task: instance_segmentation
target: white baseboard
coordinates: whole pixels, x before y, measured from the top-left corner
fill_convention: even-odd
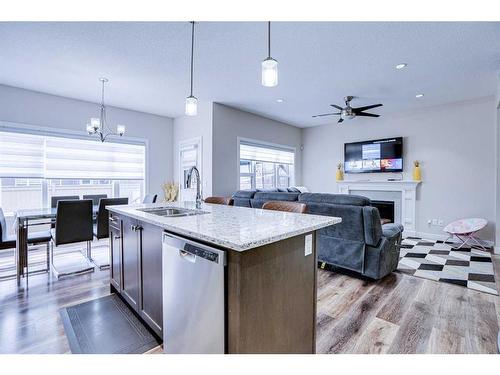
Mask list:
[[[494,249],[494,254],[499,254],[500,256],[500,246],[495,246]]]
[[[404,231],[404,235],[417,237],[425,239],[434,240],[439,240],[443,241],[447,239],[448,236],[445,234],[438,234],[419,232],[413,232],[416,234],[408,234]],[[486,240],[480,239],[479,241],[486,247],[492,247],[495,245],[493,241]],[[495,246],[494,249],[495,253],[496,253],[500,254],[500,246]]]

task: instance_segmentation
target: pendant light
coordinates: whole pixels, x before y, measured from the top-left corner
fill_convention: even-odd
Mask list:
[[[273,87],[278,85],[278,62],[271,57],[271,35],[270,37],[271,29],[271,25],[270,27],[271,22],[269,20],[268,25],[268,56],[262,63],[262,85],[266,87]]]
[[[193,71],[194,59],[193,61],[194,53],[194,32],[195,22],[191,21],[192,28],[191,29],[191,52],[190,75],[190,95],[186,98],[185,109],[185,114],[188,116],[197,116],[197,98],[193,94]]]
[[[100,114],[99,118],[91,118],[89,123],[87,123],[86,128],[89,135],[97,135],[101,141],[101,142],[105,142],[108,136],[123,136],[126,129],[124,125],[116,125],[116,132],[111,131],[107,124],[106,109],[104,98],[105,83],[109,81],[107,78],[102,77],[98,79],[102,83],[101,95]]]

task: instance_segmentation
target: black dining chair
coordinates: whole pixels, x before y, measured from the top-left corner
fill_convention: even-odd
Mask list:
[[[109,238],[109,212],[106,208],[107,206],[116,205],[124,205],[128,204],[128,198],[106,198],[100,200],[99,207],[97,215],[97,222],[94,226],[93,234],[98,240],[106,238]],[[90,253],[90,258],[96,266],[98,266],[101,270],[109,267],[109,259],[95,259],[92,255],[92,249]]]
[[[59,201],[64,200],[78,200],[80,196],[76,195],[69,195],[67,196],[52,196],[51,199],[51,208],[56,208]],[[55,224],[53,221],[51,224],[51,229],[55,228]]]
[[[31,272],[27,271],[30,273],[48,272],[50,269],[49,258],[51,235],[50,231],[47,230],[43,231],[32,232],[28,234],[28,245],[37,245],[46,244],[46,269],[39,270]],[[6,222],[4,213],[1,207],[0,210],[0,250],[16,249],[16,235],[9,235]],[[11,275],[6,275],[0,276],[0,280],[1,280],[17,276],[15,273]]]
[[[106,208],[107,206],[116,205],[128,205],[128,198],[107,198],[100,200],[99,207],[97,215],[97,223],[94,227],[94,236],[98,239],[109,238],[109,212]]]
[[[157,194],[147,194],[144,198],[142,203],[156,203],[157,198]]]
[[[91,242],[93,239],[93,225],[92,221],[93,217],[92,200],[60,200],[57,204],[55,228],[51,230],[52,239],[51,254],[51,261],[52,269],[56,277],[59,278],[70,275],[86,273],[94,271],[94,266],[89,262],[89,258],[91,250]],[[71,266],[67,271],[58,270],[54,263],[54,247],[61,245],[77,243],[86,242],[87,246],[86,256],[82,255],[82,264],[78,266]]]
[[[100,199],[102,199],[107,198],[107,194],[93,194],[95,195],[89,194],[91,195],[83,195],[82,199],[91,199],[93,203],[93,206],[98,206],[99,204]]]
[[[78,200],[80,196],[76,195],[69,195],[67,196],[52,196],[51,199],[51,208],[56,208],[59,201],[62,200]]]

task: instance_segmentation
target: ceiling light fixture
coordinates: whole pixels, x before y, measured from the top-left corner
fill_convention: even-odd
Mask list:
[[[193,77],[194,55],[194,32],[195,22],[191,21],[191,50],[190,73],[190,95],[186,98],[185,109],[185,114],[188,116],[197,116],[197,98],[193,94]]]
[[[396,65],[396,69],[400,70],[405,68],[409,65],[406,63],[401,63]]]
[[[271,22],[269,20],[268,25],[268,56],[262,63],[262,71],[261,82],[263,86],[268,87],[274,87],[278,85],[278,62],[271,57],[271,25],[270,27]]]
[[[284,101],[284,100],[280,98],[276,100],[278,103],[283,103]]]
[[[103,77],[98,79],[102,82],[101,102],[100,109],[100,114],[99,118],[91,118],[89,123],[86,125],[86,129],[89,135],[98,135],[101,142],[104,142],[108,136],[112,136],[116,135],[119,136],[123,136],[126,129],[124,125],[116,125],[116,133],[111,132],[107,125],[106,114],[106,107],[104,101],[104,84],[110,80]],[[106,133],[104,132],[109,131]]]
[[[414,96],[417,98],[421,98],[424,97],[424,94],[421,93]]]

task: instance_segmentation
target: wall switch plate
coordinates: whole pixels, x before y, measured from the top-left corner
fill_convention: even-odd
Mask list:
[[[312,254],[312,234],[310,234],[305,236],[305,256]]]

